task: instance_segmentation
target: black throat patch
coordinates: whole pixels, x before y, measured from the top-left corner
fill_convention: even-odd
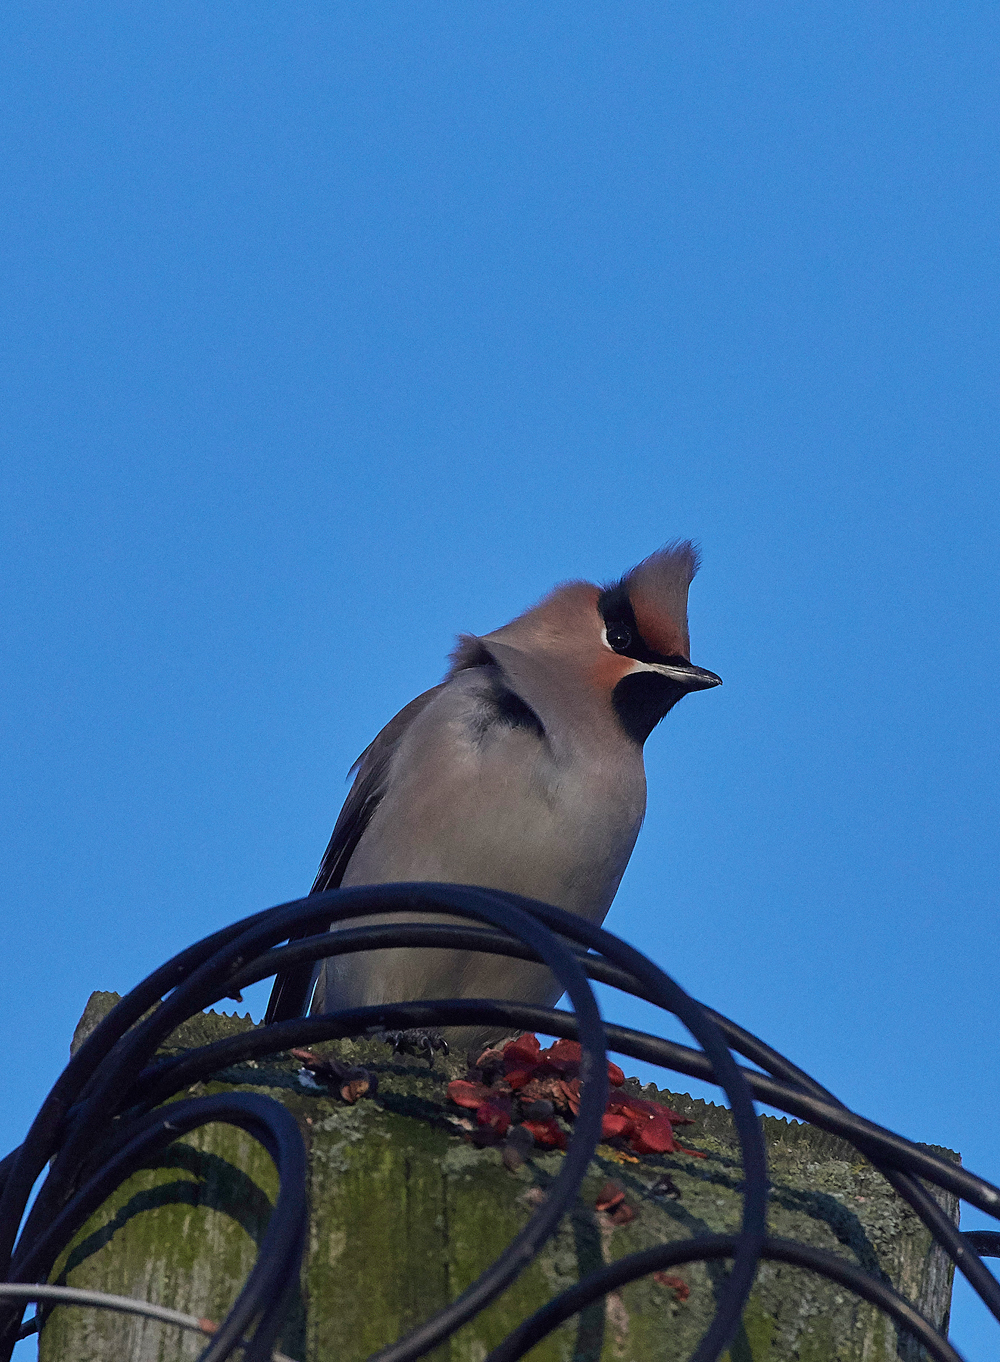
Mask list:
[[[624,730],[632,740],[642,745],[654,727],[687,692],[687,688],[676,680],[653,672],[638,672],[624,678],[614,689],[613,702],[616,714]],[[623,580],[605,589],[598,598],[598,608],[604,621],[608,644],[618,654],[641,662],[656,663],[688,664],[688,658],[663,655],[650,647],[641,635],[628,594],[627,581]]]

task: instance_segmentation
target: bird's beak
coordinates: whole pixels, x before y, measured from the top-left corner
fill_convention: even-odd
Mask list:
[[[717,674],[688,663],[642,663],[642,668],[662,675],[677,682],[689,691],[709,689],[722,684],[722,679]]]

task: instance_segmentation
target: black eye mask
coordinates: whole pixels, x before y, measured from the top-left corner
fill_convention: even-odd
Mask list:
[[[619,583],[602,591],[598,601],[598,609],[605,623],[605,631],[608,644],[616,653],[638,661],[666,663],[687,663],[688,659],[678,655],[663,655],[650,648],[642,638],[625,584]]]

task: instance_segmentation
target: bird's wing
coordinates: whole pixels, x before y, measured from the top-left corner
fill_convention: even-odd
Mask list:
[[[340,813],[310,892],[315,894],[339,887],[350,859],[385,792],[392,757],[408,726],[442,689],[444,682],[410,701],[380,732],[354,765],[355,779]],[[281,972],[276,976],[264,1018],[265,1025],[303,1015],[309,1000],[314,969],[310,962]],[[314,927],[299,932],[289,938],[290,942],[315,933]]]
[[[352,769],[356,772],[355,779],[337,820],[310,893],[314,894],[339,887],[351,856],[361,838],[385,792],[392,758],[409,725],[426,706],[444,688],[444,682],[413,700],[386,725],[359,758]]]

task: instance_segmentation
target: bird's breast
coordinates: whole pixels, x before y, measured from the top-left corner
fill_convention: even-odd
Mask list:
[[[597,743],[585,728],[571,742],[564,733],[558,741],[529,721],[484,723],[481,696],[469,682],[448,688],[414,721],[393,758],[384,795],[348,866],[344,885],[414,880],[477,884],[538,898],[600,922],[608,910],[632,850],[645,808],[645,781],[641,758],[630,743]]]

